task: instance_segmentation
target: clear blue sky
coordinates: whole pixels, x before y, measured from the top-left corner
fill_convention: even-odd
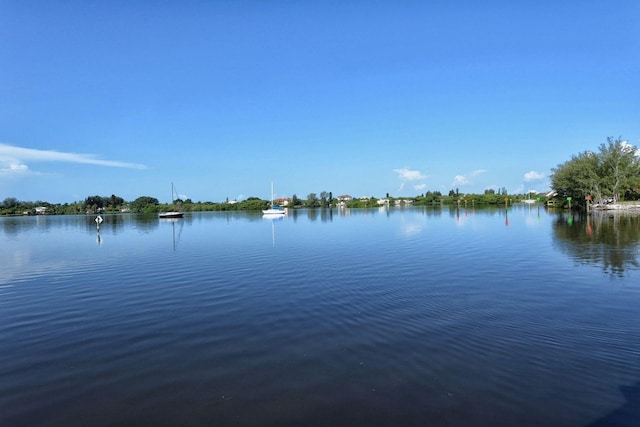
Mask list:
[[[640,3],[636,1],[268,1],[0,1],[0,201],[9,196],[27,201],[72,202],[93,195],[116,195],[131,200],[146,194],[167,203],[172,181],[181,195],[199,202],[251,197],[270,198],[270,182],[274,180],[276,196],[306,195],[323,191],[356,196],[413,196],[429,190],[475,192],[505,187],[510,193],[548,189],[550,169],[582,151],[596,149],[609,136],[622,137],[638,147],[640,139]]]

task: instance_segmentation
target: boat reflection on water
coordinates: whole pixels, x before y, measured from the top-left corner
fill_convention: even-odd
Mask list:
[[[272,234],[272,246],[275,247],[275,222],[284,220],[285,215],[279,214],[275,214],[264,213],[263,215],[263,219],[269,220],[271,222]]]
[[[166,217],[164,218],[160,218],[161,222],[166,223],[170,223],[172,227],[172,234],[173,250],[175,253],[177,247],[176,240],[176,224],[180,224],[178,235],[178,243],[180,238],[183,228],[184,223],[181,217],[173,218],[175,217]]]

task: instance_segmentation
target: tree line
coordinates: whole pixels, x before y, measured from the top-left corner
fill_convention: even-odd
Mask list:
[[[574,156],[569,160],[552,169],[551,186],[561,200],[565,200],[569,197],[577,203],[591,202],[600,205],[608,203],[617,203],[627,200],[638,200],[640,196],[640,159],[637,148],[620,138],[616,139],[609,137],[606,144],[601,144],[597,151],[585,151]]]
[[[88,196],[85,200],[71,203],[55,204],[42,201],[28,202],[19,200],[13,197],[5,198],[0,205],[0,215],[27,215],[36,214],[36,209],[42,207],[46,208],[46,214],[67,215],[107,213],[124,213],[128,212],[152,214],[176,209],[175,204],[179,204],[181,209],[187,212],[210,211],[259,211],[269,207],[270,201],[261,199],[257,197],[250,197],[240,202],[194,202],[190,199],[182,200],[178,199],[172,204],[161,204],[156,198],[148,196],[141,196],[132,201],[128,202],[121,197],[114,195],[105,197],[99,196]],[[455,205],[459,204],[470,205],[505,205],[505,195],[511,204],[525,198],[525,195],[519,195],[507,196],[505,191],[486,190],[483,194],[462,194],[455,190],[451,190],[448,195],[444,195],[438,191],[431,191],[412,197],[394,197],[387,194],[384,200],[390,205],[401,204],[409,204],[416,206]],[[374,197],[364,198],[354,198],[350,200],[341,201],[333,196],[332,192],[323,191],[318,194],[310,193],[305,198],[301,198],[294,194],[289,200],[288,208],[328,208],[340,205],[349,208],[370,208],[380,206],[379,199]]]

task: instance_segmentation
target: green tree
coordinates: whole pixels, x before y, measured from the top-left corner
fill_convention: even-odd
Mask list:
[[[307,197],[307,207],[312,208],[318,207],[320,204],[315,193],[310,193]]]
[[[577,199],[582,199],[591,194],[596,201],[601,202],[604,200],[603,186],[603,174],[601,160],[597,154],[589,151],[587,151],[574,156],[568,161],[552,169],[551,180],[551,186],[558,194],[561,198],[570,197]]]
[[[270,203],[269,202],[256,197],[250,197],[245,200],[237,204],[238,205],[238,209],[250,211],[259,211],[268,208]]]
[[[108,203],[109,207],[113,210],[115,210],[119,207],[125,204],[125,200],[121,197],[112,194],[110,198],[108,198]]]
[[[5,214],[16,214],[25,211],[31,209],[25,206],[26,202],[20,202],[17,198],[13,197],[6,197],[0,206],[0,213]]]
[[[95,196],[90,196],[85,199],[85,205],[89,208],[93,208],[94,210],[97,208],[103,208],[104,206],[104,201],[103,197],[97,195]]]
[[[615,202],[620,201],[620,195],[640,184],[640,164],[639,159],[636,155],[637,148],[619,138],[616,141],[609,137],[606,144],[601,144],[600,148],[601,164],[604,184]]]
[[[157,207],[159,203],[158,199],[148,196],[141,196],[136,199],[130,203],[130,209],[134,212],[142,213],[155,212],[157,211]]]
[[[19,202],[17,198],[13,197],[8,197],[7,199],[6,197],[2,203],[2,207],[5,208],[12,208],[18,205]]]
[[[320,206],[323,208],[327,207],[328,199],[328,194],[326,191],[322,191],[320,194]]]
[[[551,187],[562,197],[569,197],[580,199],[590,196],[596,203],[604,203],[608,198],[616,202],[620,201],[622,195],[636,189],[640,184],[640,161],[636,154],[637,148],[620,139],[614,140],[608,137],[607,144],[602,144],[598,153],[587,151],[574,156],[569,160],[553,169],[551,177]]]

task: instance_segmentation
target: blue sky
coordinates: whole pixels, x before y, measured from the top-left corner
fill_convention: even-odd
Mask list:
[[[168,202],[173,181],[180,194],[195,201],[218,201],[255,196],[268,199],[272,180],[277,196],[306,195],[323,191],[356,196],[414,196],[428,190],[474,192],[505,187],[510,193],[548,189],[550,169],[582,151],[597,148],[610,135],[640,145],[640,2],[634,1],[291,1],[0,1],[0,198],[63,203],[84,200],[88,195],[118,195],[130,201],[144,194]]]

